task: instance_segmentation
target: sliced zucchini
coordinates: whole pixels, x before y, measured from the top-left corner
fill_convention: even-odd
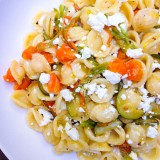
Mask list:
[[[83,127],[87,127],[94,128],[96,126],[97,122],[92,121],[94,120],[89,119],[89,120],[81,122],[80,126]]]
[[[49,93],[45,91],[45,88],[44,90],[43,86],[40,81],[38,81],[38,85],[40,90],[45,96],[49,96]]]
[[[78,95],[77,95],[73,98],[75,99],[70,102],[67,102],[67,106],[68,112],[70,115],[70,116],[74,117],[78,116],[79,112],[78,110],[80,106],[80,99]]]
[[[138,119],[143,116],[144,113],[143,110],[138,109],[139,105],[140,105],[141,99],[140,95],[133,90],[131,89],[127,89],[129,90],[122,89],[118,94],[116,102],[117,108],[118,111],[120,115],[124,118],[132,120],[137,119]],[[126,97],[125,99],[121,98],[125,96]]]
[[[139,119],[135,121],[135,124],[140,125],[145,125],[154,126],[159,124],[159,121],[157,119],[153,118],[149,118],[145,120],[141,119]]]
[[[113,129],[117,128],[117,126],[122,126],[122,122],[118,120],[113,122],[112,122],[108,124],[108,125],[103,127],[96,125],[96,127],[94,129],[95,134],[97,135],[101,135],[105,133],[107,131],[109,131]]]

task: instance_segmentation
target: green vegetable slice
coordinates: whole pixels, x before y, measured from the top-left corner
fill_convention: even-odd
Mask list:
[[[108,126],[103,127],[96,125],[96,127],[94,129],[95,134],[97,135],[101,135],[105,133],[107,131],[109,131],[113,129],[117,128],[117,126],[122,126],[122,122],[118,120],[113,122],[112,122],[107,125]]]
[[[115,27],[111,29],[111,33],[115,38],[116,39],[118,44],[122,50],[126,52],[129,48],[134,49],[136,49],[137,48],[131,39],[130,38],[129,40],[128,33],[124,31],[122,27],[119,25],[120,31]]]
[[[67,102],[66,106],[67,105],[68,112],[71,117],[75,117],[78,116],[79,112],[78,110],[80,106],[80,99],[78,95],[77,95],[73,98],[75,99],[70,102]]]
[[[160,54],[152,54],[151,56],[154,58],[159,59],[160,59]]]
[[[145,125],[154,126],[159,124],[159,121],[157,119],[153,118],[149,118],[145,120],[141,119],[139,119],[135,121],[135,124],[140,125]]]
[[[80,126],[85,128],[86,127],[94,128],[96,126],[97,122],[95,122],[90,119],[89,120],[81,122],[80,125]]]
[[[43,86],[40,81],[38,81],[38,85],[40,90],[45,96],[49,96],[49,93],[44,90]]]
[[[139,105],[140,105],[141,99],[140,95],[132,90],[127,89],[129,90],[122,89],[118,94],[116,102],[117,108],[117,109],[120,115],[124,118],[132,120],[137,119],[138,119],[143,116],[144,112],[143,111],[138,109]],[[127,99],[122,99],[122,96],[125,96],[126,98]]]

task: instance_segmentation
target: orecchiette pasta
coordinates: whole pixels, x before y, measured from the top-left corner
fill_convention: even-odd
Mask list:
[[[76,151],[79,160],[140,160],[159,160],[160,156],[160,127],[159,123],[160,111],[160,41],[160,20],[159,10],[160,4],[159,0],[66,0],[59,6],[59,10],[54,8],[51,12],[45,11],[39,12],[35,17],[33,21],[34,32],[30,33],[25,40],[25,49],[19,62],[13,61],[5,76],[3,77],[6,82],[11,82],[15,83],[12,99],[18,107],[28,109],[27,115],[26,119],[29,127],[37,131],[42,133],[46,141],[54,146],[54,152],[58,154]]]

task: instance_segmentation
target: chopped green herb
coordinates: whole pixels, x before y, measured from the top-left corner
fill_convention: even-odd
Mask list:
[[[117,128],[117,126],[122,126],[122,122],[118,120],[113,122],[112,122],[107,125],[103,127],[96,125],[95,129],[94,130],[96,135],[101,135],[105,133],[107,131],[109,131],[113,129]]]
[[[154,58],[159,59],[160,59],[160,54],[152,54],[151,56]]]
[[[117,27],[112,28],[111,32],[113,36],[114,36],[117,41],[118,45],[120,46],[123,51],[127,51],[129,48],[134,49],[136,49],[136,47],[132,40],[130,39],[129,39],[127,31],[126,33],[123,28],[119,25],[120,31],[116,28]]]
[[[81,123],[80,124],[81,127],[87,127],[94,128],[96,126],[97,122],[95,122],[90,119],[86,121],[84,121]]]
[[[132,158],[130,156],[126,155],[125,157],[124,155],[124,160],[132,160]]]
[[[89,57],[91,58],[86,59],[95,66],[99,66],[97,65],[99,64],[94,57]]]
[[[140,119],[137,120],[136,119],[135,124],[140,125],[147,125],[154,126],[160,123],[159,122],[156,118],[149,118],[145,120],[140,118]]]

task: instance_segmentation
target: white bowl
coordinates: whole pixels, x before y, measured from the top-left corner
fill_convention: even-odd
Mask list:
[[[32,19],[37,12],[41,10],[49,9],[50,11],[53,7],[57,7],[63,0],[0,0],[0,147],[7,157],[11,160],[78,160],[75,153],[70,154],[56,155],[53,150],[53,146],[45,142],[43,135],[32,130],[27,126],[26,121],[26,110],[16,107],[13,103],[10,98],[12,91],[12,85],[4,82],[2,77],[6,72],[10,64],[13,59],[20,59],[23,48],[24,39],[27,34],[32,31]]]

